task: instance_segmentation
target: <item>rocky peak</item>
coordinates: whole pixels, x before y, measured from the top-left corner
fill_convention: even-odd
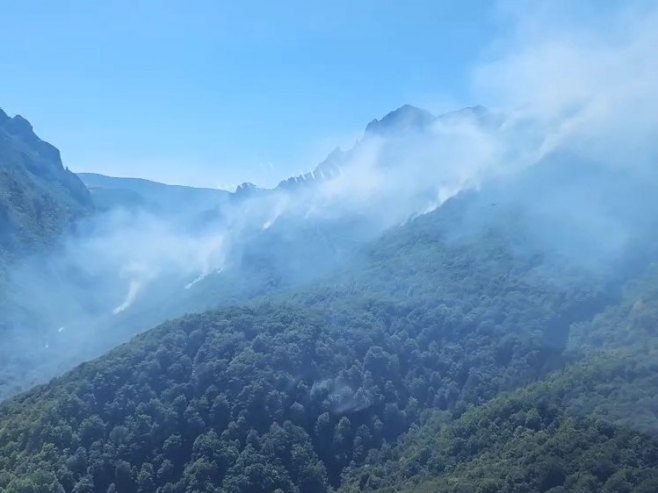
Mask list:
[[[376,119],[370,122],[366,128],[366,134],[384,135],[411,130],[421,130],[435,121],[436,117],[426,110],[410,105],[406,104],[384,116],[381,120]]]
[[[17,115],[12,118],[8,117],[5,113],[0,110],[0,132],[2,132],[14,140],[15,144],[26,154],[33,156],[40,166],[44,168],[59,169],[63,169],[60,154],[58,149],[50,144],[42,140],[35,134],[32,126],[29,121],[20,115]]]

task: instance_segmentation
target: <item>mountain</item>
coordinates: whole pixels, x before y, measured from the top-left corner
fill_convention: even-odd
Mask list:
[[[528,128],[476,106],[440,116],[407,105],[371,123],[353,148],[333,151],[314,171],[266,191],[246,184],[200,221],[191,221],[202,207],[176,214],[180,203],[201,192],[103,177],[90,178],[118,200],[84,224],[50,255],[15,273],[17,302],[34,303],[43,310],[16,326],[19,340],[4,339],[0,388],[13,393],[28,380],[43,381],[52,374],[65,374],[0,404],[0,490],[76,492],[139,491],[175,492],[484,491],[536,492],[585,491],[655,491],[658,465],[657,368],[655,358],[658,293],[654,260],[658,254],[658,179],[653,169],[627,169],[589,158],[580,145],[547,146]],[[111,348],[115,349],[66,373],[65,369]],[[515,145],[524,132],[532,134],[528,148]]]
[[[531,256],[519,260],[506,238],[487,235],[455,242],[447,234],[464,204],[455,203],[388,233],[369,248],[364,262],[303,292],[275,295],[251,304],[182,318],[148,332],[102,358],[4,404],[0,411],[0,443],[5,444],[0,462],[0,485],[10,491],[26,488],[102,491],[114,488],[119,491],[201,491],[254,492],[289,491],[320,492],[339,485],[342,472],[351,464],[361,464],[370,450],[396,440],[431,407],[459,413],[496,396],[500,391],[524,385],[560,366],[564,338],[558,334],[571,323],[587,316],[582,308],[588,304],[595,308],[601,301],[591,278],[573,271],[567,284],[543,283],[544,265]],[[555,319],[556,307],[566,315],[574,319]],[[554,264],[554,274],[564,268]]]
[[[120,207],[131,209],[141,208],[158,214],[184,214],[197,213],[220,208],[227,200],[230,194],[222,190],[216,189],[189,187],[176,185],[168,185],[144,179],[112,177],[94,173],[77,173],[79,177],[89,190],[97,208],[104,211]]]
[[[389,113],[380,120],[375,119],[368,124],[366,128],[366,134],[371,134],[384,136],[387,135],[397,134],[408,131],[420,131],[424,130],[436,120],[436,117],[426,110],[410,105],[404,105],[399,108]]]
[[[313,183],[334,178],[346,167],[350,165],[350,161],[364,144],[372,139],[396,139],[413,134],[422,133],[429,129],[433,123],[437,121],[437,117],[433,115],[428,111],[411,105],[404,105],[389,113],[379,120],[374,118],[366,127],[362,138],[352,149],[345,151],[336,147],[313,171],[297,176],[291,177],[281,182],[277,188],[282,189],[290,189],[303,184]]]
[[[497,119],[491,112],[484,107],[479,105],[441,114],[436,116],[424,109],[406,104],[389,113],[382,118],[372,120],[367,126],[365,130],[366,135],[382,137],[398,137],[407,133],[421,133],[430,130],[433,125],[451,122],[471,121],[480,125],[493,124]]]
[[[93,209],[92,201],[88,191],[76,175],[63,167],[59,152],[56,148],[38,138],[29,122],[19,115],[10,118],[0,109],[0,256],[24,254],[48,243],[55,239],[74,221],[90,213]]]

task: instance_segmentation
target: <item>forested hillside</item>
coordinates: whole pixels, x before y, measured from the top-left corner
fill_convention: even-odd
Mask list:
[[[363,264],[299,294],[274,296],[240,308],[229,308],[172,321],[79,368],[2,406],[0,425],[2,451],[0,485],[10,491],[108,491],[276,491],[320,492],[338,486],[345,467],[362,464],[370,451],[392,442],[433,408],[456,415],[505,391],[527,384],[564,364],[562,353],[570,323],[588,316],[606,300],[603,290],[585,273],[552,264],[537,254],[517,255],[505,236],[485,231],[476,238],[454,238],[446,233],[447,225],[458,219],[448,206],[390,232],[364,252]],[[544,282],[547,268],[560,275],[565,282]]]
[[[518,491],[585,492],[652,492],[658,490],[658,366],[656,362],[658,315],[657,279],[655,266],[649,266],[646,272],[627,285],[620,300],[611,304],[591,320],[573,324],[569,337],[566,369],[555,372],[546,381],[497,397],[488,403],[470,410],[457,419],[446,413],[433,413],[424,425],[414,429],[396,446],[373,451],[362,466],[350,471],[343,485],[344,491],[415,492],[514,492]]]
[[[572,157],[557,154],[505,181],[495,181],[478,191],[462,192],[431,212],[410,217],[364,244],[371,231],[355,240],[355,231],[368,224],[361,212],[309,221],[296,210],[271,217],[267,202],[240,240],[239,264],[185,284],[188,271],[171,271],[154,281],[150,298],[128,315],[96,293],[104,318],[78,318],[74,330],[61,328],[42,351],[63,355],[74,344],[91,354],[133,333],[139,321],[209,305],[224,307],[170,321],[44,385],[0,405],[0,488],[10,492],[283,492],[360,491],[652,491],[658,457],[653,340],[658,301],[655,279],[653,219],[627,205],[634,196],[649,197],[650,184],[620,177],[613,171],[584,165],[571,173]],[[589,223],[600,214],[625,226],[631,247],[596,241],[610,230]],[[599,190],[587,197],[588,214],[559,217],[555,208],[564,202],[583,205],[582,190]],[[10,371],[0,377],[2,388],[13,392],[23,353],[8,356]],[[60,317],[71,290],[45,314]],[[98,327],[111,328],[110,334],[97,341]],[[572,181],[554,194],[568,173]],[[94,286],[95,274],[78,287]],[[295,191],[314,184],[295,181]]]
[[[658,493],[658,3],[644,0],[389,2],[74,2],[50,6],[3,2],[2,105],[30,112],[41,136],[57,136],[63,153],[40,138],[26,118],[0,113],[0,493]]]
[[[374,452],[367,459],[367,464],[348,475],[343,491],[416,492],[600,492],[653,492],[658,488],[658,410],[655,404],[655,392],[658,381],[658,369],[654,352],[627,351],[577,365],[553,376],[545,382],[495,399],[489,403],[469,411],[453,422],[445,414],[437,413],[422,426],[411,431],[399,445]]]

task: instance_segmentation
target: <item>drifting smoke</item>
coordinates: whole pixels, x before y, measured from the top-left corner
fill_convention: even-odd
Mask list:
[[[116,315],[122,312],[128,308],[134,301],[138,293],[142,286],[141,282],[135,279],[131,280],[126,298],[120,305],[113,309],[112,313]]]
[[[371,406],[374,402],[374,397],[369,395],[362,387],[355,388],[347,382],[341,376],[334,379],[327,379],[314,382],[311,388],[311,394],[314,399],[323,398],[327,406],[333,413],[340,414],[350,412],[358,412]]]
[[[437,117],[407,106],[370,125],[363,138],[348,151],[339,151],[307,175],[289,180],[273,190],[244,189],[222,202],[208,202],[182,215],[116,209],[89,219],[52,254],[28,261],[13,276],[15,303],[22,308],[11,322],[21,330],[57,331],[66,341],[68,364],[85,359],[166,318],[265,292],[265,288],[311,280],[327,273],[361,245],[388,229],[435,210],[465,190],[481,190],[480,200],[459,231],[503,221],[502,211],[521,210],[528,220],[533,242],[596,267],[622,255],[640,232],[648,230],[655,219],[647,211],[656,210],[656,133],[658,129],[658,59],[654,54],[658,41],[658,10],[639,3],[626,3],[622,10],[603,15],[588,24],[566,20],[557,2],[532,4],[532,10],[516,10],[503,3],[501,19],[510,26],[504,39],[496,40],[485,61],[473,69],[473,100],[487,104]],[[348,403],[344,386],[331,384],[330,395],[336,407],[367,405],[367,399]],[[59,359],[40,378],[62,370]],[[549,172],[533,171],[543,164]]]

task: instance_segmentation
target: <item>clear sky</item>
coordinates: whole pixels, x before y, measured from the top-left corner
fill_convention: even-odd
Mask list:
[[[32,122],[38,135],[59,147],[65,164],[75,171],[94,171],[117,176],[138,176],[166,182],[208,186],[229,186],[246,180],[268,186],[287,176],[311,169],[336,145],[350,146],[369,121],[409,102],[438,112],[476,103],[469,93],[469,68],[501,27],[489,0],[333,0],[189,1],[119,0],[108,2],[81,0],[39,1],[3,1],[0,34],[0,106],[11,115],[19,113]]]

